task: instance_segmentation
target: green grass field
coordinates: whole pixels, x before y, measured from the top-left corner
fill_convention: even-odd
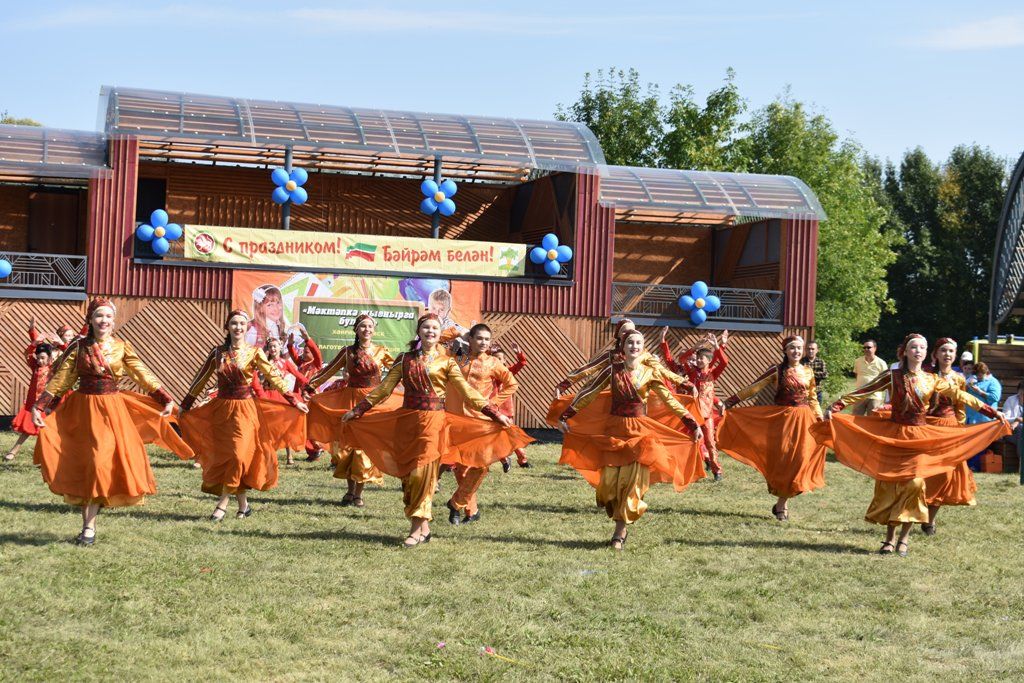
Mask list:
[[[873,681],[1024,680],[1023,490],[1013,476],[979,475],[979,507],[944,509],[935,538],[913,535],[908,559],[875,555],[883,531],[862,521],[873,482],[833,462],[827,466],[828,487],[790,502],[791,522],[780,524],[767,514],[773,501],[756,473],[726,457],[726,479],[719,484],[699,482],[680,495],[661,485],[649,494],[650,511],[632,530],[624,553],[607,548],[612,523],[595,506],[589,485],[557,464],[558,446],[542,444],[529,450],[535,468],[502,474],[496,466],[481,491],[483,520],[474,526],[450,528],[442,511],[454,481],[446,474],[435,508],[434,542],[410,551],[398,547],[406,529],[397,481],[367,491],[365,510],[339,507],[344,485],[332,479],[324,462],[286,469],[277,490],[251,498],[256,513],[247,520],[206,521],[215,501],[199,492],[200,473],[155,450],[152,455],[160,492],[141,507],[100,513],[97,546],[79,549],[66,542],[80,530],[80,515],[50,493],[31,464],[30,448],[0,471],[0,625],[0,679],[5,680],[435,680],[628,680],[790,681],[827,679]],[[0,447],[5,452],[13,438],[4,433]],[[486,645],[499,657],[480,654]]]

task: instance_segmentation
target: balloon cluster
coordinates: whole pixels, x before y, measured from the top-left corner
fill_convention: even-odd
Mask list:
[[[425,198],[421,201],[420,208],[421,212],[428,215],[439,213],[443,216],[450,216],[456,211],[456,204],[450,199],[457,193],[457,184],[448,178],[439,183],[431,179],[426,179],[421,184],[420,189]]]
[[[707,320],[707,313],[712,313],[720,309],[721,303],[719,297],[708,294],[709,290],[707,284],[702,281],[695,281],[691,287],[689,294],[681,296],[678,301],[680,308],[690,313],[690,319],[693,324],[698,326]]]
[[[274,202],[282,205],[289,202],[295,205],[300,205],[306,202],[308,198],[308,192],[302,187],[308,179],[308,174],[303,168],[293,168],[290,172],[283,168],[275,168],[271,174],[271,178],[277,187],[273,191],[271,196]]]
[[[530,260],[537,265],[543,264],[545,273],[549,276],[556,276],[561,271],[561,264],[568,263],[573,258],[573,250],[568,246],[559,244],[558,237],[552,232],[543,237],[541,245],[532,249],[530,253]]]
[[[169,217],[166,211],[162,209],[157,209],[151,213],[149,224],[141,224],[136,228],[135,236],[143,242],[151,242],[151,247],[154,253],[161,256],[169,252],[170,242],[181,238],[183,231],[180,225],[168,222]]]
[[[6,259],[0,259],[0,279],[4,279],[11,275],[13,268],[11,263]]]

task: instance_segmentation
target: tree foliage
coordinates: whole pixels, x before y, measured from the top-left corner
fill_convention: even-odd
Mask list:
[[[42,126],[41,123],[30,118],[17,118],[9,115],[8,110],[0,110],[0,124],[7,124],[31,126]]]

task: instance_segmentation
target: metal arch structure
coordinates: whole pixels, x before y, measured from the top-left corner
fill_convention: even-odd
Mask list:
[[[1018,305],[1024,286],[1024,154],[1022,154],[1013,171],[999,221],[993,264],[989,316],[989,338],[993,341],[998,331],[998,327],[1006,321],[1013,312],[1022,312]]]

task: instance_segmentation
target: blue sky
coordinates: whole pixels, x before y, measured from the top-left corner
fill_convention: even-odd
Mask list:
[[[661,84],[663,92],[679,82],[692,84],[701,98],[733,67],[742,94],[754,108],[768,102],[790,85],[794,96],[826,114],[842,134],[854,137],[872,154],[895,159],[918,144],[934,158],[944,159],[955,144],[977,142],[1014,161],[1024,148],[1024,95],[1020,67],[1024,62],[1024,2],[785,2],[732,2],[715,9],[707,2],[387,2],[213,2],[86,2],[48,1],[5,6],[0,37],[7,63],[0,92],[0,108],[56,127],[95,129],[98,91],[105,84],[305,102],[549,119],[559,103],[570,103],[579,91],[584,73],[612,66],[637,68],[644,80]]]

